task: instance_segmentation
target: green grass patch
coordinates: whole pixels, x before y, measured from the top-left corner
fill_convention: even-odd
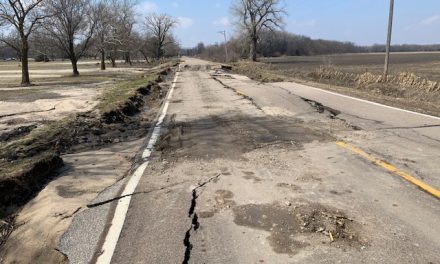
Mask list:
[[[158,77],[154,74],[148,74],[148,75],[131,80],[118,82],[114,86],[109,88],[103,92],[102,96],[98,105],[97,104],[97,109],[102,113],[114,110],[129,100],[129,98],[135,95],[137,89],[146,86],[153,81]]]
[[[107,88],[103,93],[97,106],[97,110],[103,113],[115,110],[120,106],[127,102],[129,98],[135,95],[137,89],[147,86],[150,83],[154,83],[157,79],[161,72],[172,67],[178,63],[178,61],[173,60],[168,62],[161,65],[157,68],[142,76],[137,76],[131,79],[117,82],[114,86]]]

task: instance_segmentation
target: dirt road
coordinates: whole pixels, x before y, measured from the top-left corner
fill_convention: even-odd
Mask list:
[[[440,120],[337,96],[333,97],[292,84],[261,84],[242,76],[228,74],[207,62],[194,59],[184,59],[162,128],[162,134],[131,199],[120,236],[116,237],[117,244],[110,263],[440,263],[440,206],[434,192],[440,188]],[[61,249],[73,263],[95,262],[103,252],[102,243],[115,234],[102,234],[100,244],[88,245],[87,238],[91,235],[84,226],[74,223],[86,223],[84,215],[75,219],[71,229],[65,234]],[[94,214],[103,214],[100,210],[90,209],[88,219],[93,222]],[[432,188],[424,191],[412,183],[422,183]],[[83,237],[80,246],[71,237]],[[114,208],[121,200],[112,202]],[[111,216],[107,223],[115,222]]]

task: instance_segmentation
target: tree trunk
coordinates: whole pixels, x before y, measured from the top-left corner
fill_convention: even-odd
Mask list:
[[[163,54],[162,50],[163,46],[162,48],[162,44],[158,44],[156,58],[159,60],[162,56],[163,55],[162,52]]]
[[[148,56],[144,51],[140,50],[141,55],[142,55],[147,63],[150,63],[148,57]]]
[[[27,39],[22,39],[22,46],[20,60],[21,58],[22,72],[22,78],[21,85],[24,86],[29,86],[30,84],[29,70],[28,59],[28,53],[29,49],[28,46]]]
[[[76,56],[71,56],[70,60],[71,60],[72,67],[73,71],[73,76],[75,76],[75,77],[80,75],[78,69],[77,63],[77,59]]]
[[[116,68],[116,59],[112,57],[109,59],[111,60],[111,64],[112,68]]]
[[[103,50],[99,53],[101,53],[101,70],[106,70],[105,59],[105,51]]]
[[[127,63],[131,65],[132,65],[131,59],[130,52],[125,52],[125,57],[124,55],[125,59],[125,63],[127,64]]]
[[[253,61],[257,61],[257,44],[258,40],[257,37],[251,37],[250,50],[249,59]]]
[[[73,76],[79,76],[79,73],[77,63],[78,59],[75,52],[75,46],[73,40],[74,39],[73,36],[70,36],[69,41],[69,53],[68,53],[70,61],[71,61],[73,73]]]

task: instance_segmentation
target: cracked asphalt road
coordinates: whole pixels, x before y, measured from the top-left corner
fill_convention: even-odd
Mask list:
[[[345,98],[334,97],[294,84],[261,84],[241,76],[225,73],[209,62],[193,59],[185,59],[166,119],[166,128],[136,191],[139,195],[133,196],[123,229],[112,259],[112,263],[440,263],[440,211],[439,200],[415,187],[401,178],[338,146],[335,141],[344,140],[383,160],[388,162],[436,188],[440,189],[440,128],[436,126],[440,121]],[[337,111],[321,111],[300,97],[316,101]]]

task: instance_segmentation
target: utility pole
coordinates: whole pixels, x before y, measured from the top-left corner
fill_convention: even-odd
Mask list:
[[[389,61],[391,44],[392,32],[393,21],[394,5],[394,0],[390,0],[389,20],[388,25],[387,41],[386,48],[385,64],[384,68],[384,72],[383,76],[385,82],[386,80],[387,82],[388,74]]]
[[[222,31],[220,31],[217,33],[223,34],[224,38],[225,54],[225,61],[227,64],[228,60],[228,56],[227,41],[226,30]]]

